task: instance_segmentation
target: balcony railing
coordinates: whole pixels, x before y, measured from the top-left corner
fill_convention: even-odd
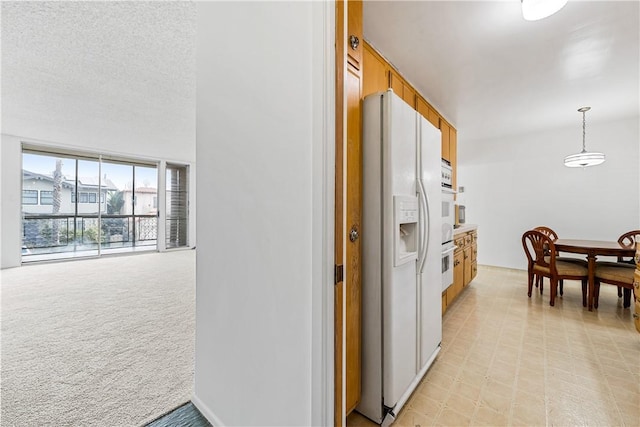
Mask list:
[[[155,246],[157,242],[157,215],[103,215],[99,218],[97,214],[76,216],[72,215],[48,214],[23,214],[23,255],[35,254],[58,253],[62,252],[103,249],[142,246]]]

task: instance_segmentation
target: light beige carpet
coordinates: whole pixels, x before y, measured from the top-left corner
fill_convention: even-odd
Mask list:
[[[1,294],[0,425],[7,426],[140,426],[190,399],[192,394],[194,357],[195,297],[195,250],[166,252],[27,266],[0,271]]]

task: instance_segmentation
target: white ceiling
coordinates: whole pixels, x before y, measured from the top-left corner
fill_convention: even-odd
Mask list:
[[[580,128],[582,118],[577,108],[590,105],[592,109],[587,115],[587,122],[639,115],[640,11],[638,1],[571,1],[556,14],[543,20],[532,22],[523,20],[519,0],[503,1],[417,1],[401,2],[364,1],[364,37],[378,50],[459,130],[459,140],[468,141],[571,125]]]
[[[188,2],[57,2],[16,2],[2,1],[2,132],[66,144],[81,144],[83,140],[112,147],[115,140],[123,147],[139,144],[159,147],[163,145],[181,143],[195,151],[195,4]]]
[[[604,121],[612,118],[639,116],[640,11],[638,1],[615,2],[571,1],[553,17],[535,22],[523,21],[518,0],[500,1],[419,1],[401,2],[364,1],[364,35],[459,131],[459,140],[473,140],[569,125],[580,126],[581,120],[577,107],[592,106],[586,121]],[[76,136],[128,141],[154,141],[165,144],[195,140],[195,3],[189,2],[2,2],[2,132],[65,142],[65,132],[51,134],[53,129],[75,129]]]

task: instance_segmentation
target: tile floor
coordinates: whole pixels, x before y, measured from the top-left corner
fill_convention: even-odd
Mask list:
[[[579,425],[608,426],[640,426],[640,335],[635,331],[631,310],[622,308],[622,299],[617,299],[617,288],[602,284],[599,309],[591,312],[582,307],[580,282],[565,281],[563,297],[556,300],[554,308],[549,306],[548,279],[543,296],[537,293],[528,298],[526,288],[526,272],[481,266],[476,278],[448,309],[443,319],[443,341],[440,355],[399,415],[393,426],[507,426],[575,426]],[[347,420],[347,426],[376,426],[360,414],[352,413]]]

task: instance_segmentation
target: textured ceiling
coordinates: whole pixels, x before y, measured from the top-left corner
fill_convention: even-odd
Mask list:
[[[588,122],[639,115],[640,12],[638,1],[615,2],[570,1],[559,13],[541,21],[529,22],[522,20],[519,0],[501,1],[416,1],[404,2],[364,1],[364,35],[459,130],[459,140],[473,140],[569,125],[580,126],[579,106],[589,105]],[[2,2],[2,132],[72,144],[91,138],[95,142],[120,141],[125,144],[155,143],[164,144],[186,143],[186,149],[194,152],[195,130],[195,3],[189,2]]]
[[[571,1],[556,14],[544,20],[529,22],[522,18],[519,0],[505,1],[424,1],[398,2],[366,1],[364,5],[364,34],[366,39],[400,70],[403,75],[459,130],[459,139],[467,141],[570,125],[581,126],[581,115],[576,110],[582,106],[592,106],[586,121],[600,121],[639,115],[640,12],[638,1]]]
[[[2,1],[2,132],[63,143],[76,144],[88,139],[94,143],[118,141],[122,144],[174,144],[179,141],[195,148],[195,4],[186,2],[12,2]]]

